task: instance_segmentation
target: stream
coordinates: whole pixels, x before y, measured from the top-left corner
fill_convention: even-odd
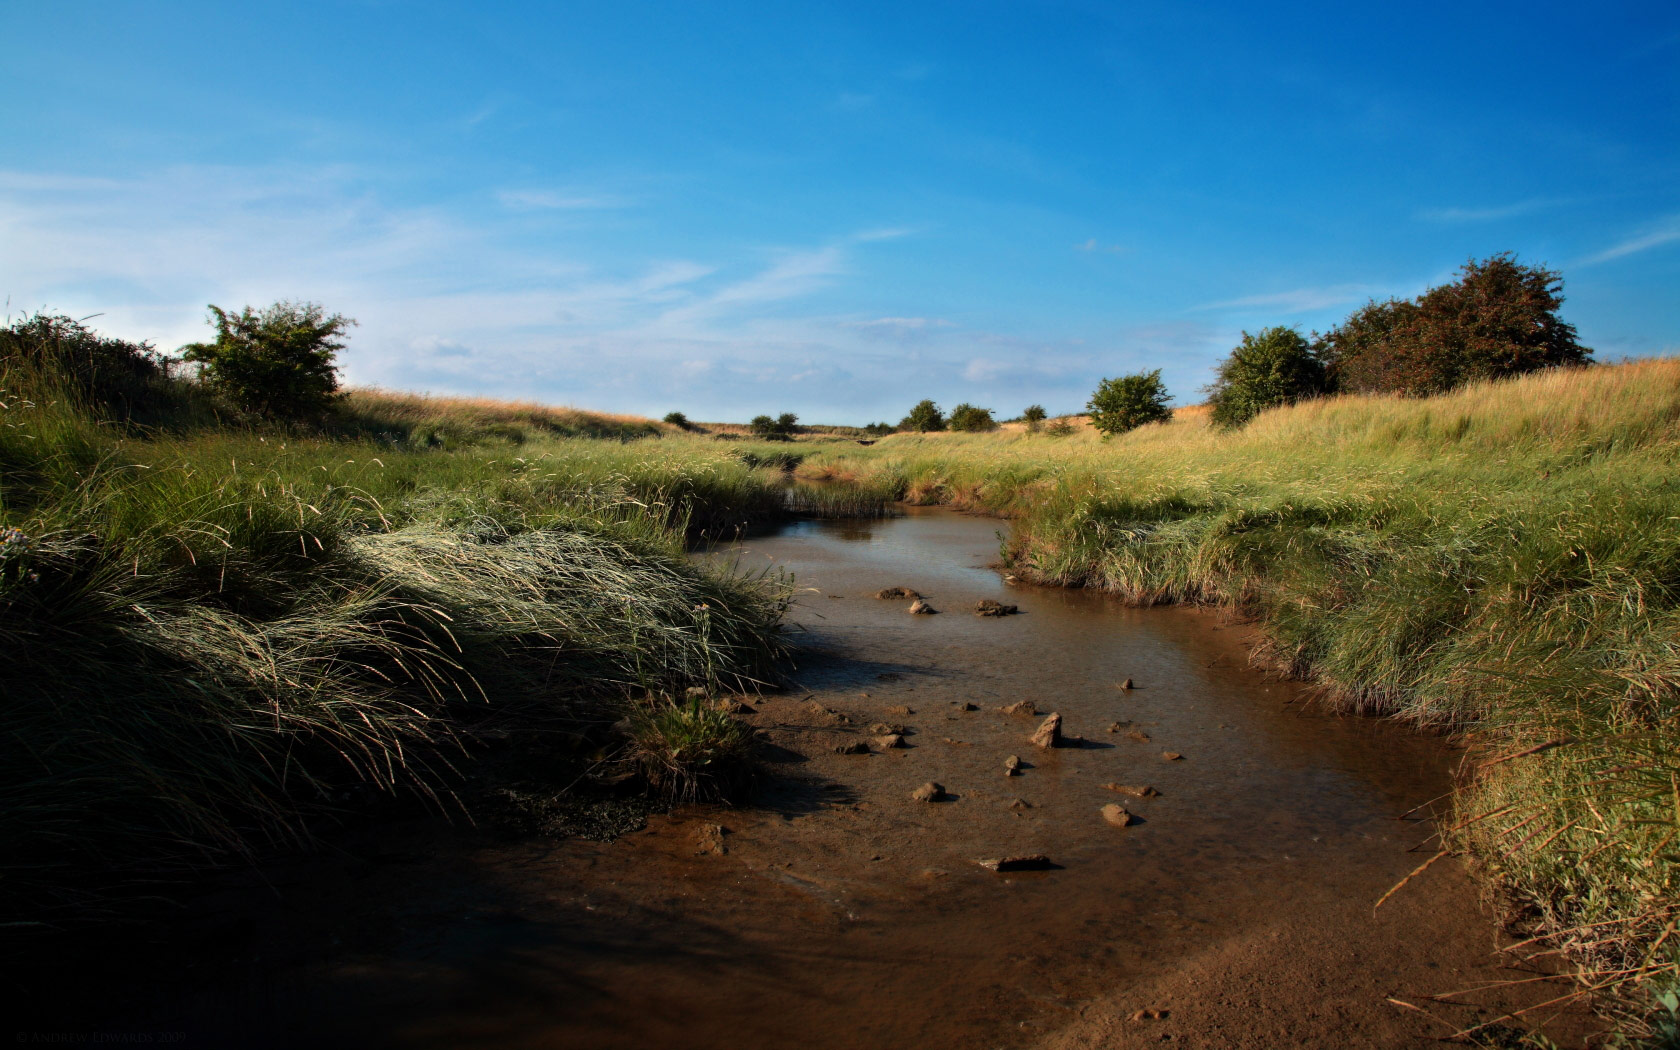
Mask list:
[[[1440,1004],[1421,997],[1520,977],[1497,952],[1497,924],[1455,862],[1435,866],[1374,913],[1374,902],[1436,851],[1427,803],[1448,791],[1459,752],[1445,742],[1378,719],[1333,717],[1312,706],[1307,690],[1251,667],[1248,629],[1203,609],[1133,609],[1098,594],[1015,584],[997,571],[999,521],[913,507],[905,516],[875,521],[802,521],[705,556],[794,573],[799,650],[793,688],[759,700],[747,716],[766,738],[770,775],[751,806],[683,808],[611,843],[536,838],[512,843],[464,837],[442,849],[393,838],[392,862],[358,866],[282,895],[289,909],[331,908],[331,943],[279,963],[252,958],[249,974],[192,1005],[189,1028],[257,1045],[582,1048],[881,1048],[1416,1046],[1545,994],[1498,989]],[[1079,745],[1041,751],[1027,741],[1049,711]],[[1042,853],[1051,869],[994,873],[977,860]],[[907,602],[873,597],[889,585],[918,590],[940,613],[910,616]],[[1019,615],[981,618],[971,611],[982,598],[1018,605]],[[874,723],[904,728],[906,748],[877,746]],[[1117,801],[1140,819],[1117,828],[1099,812]],[[949,795],[931,804],[910,796],[931,780]],[[1154,787],[1155,798],[1121,796],[1110,784]],[[1004,776],[1008,755],[1024,761],[1020,776]],[[1038,716],[1001,711],[1026,700]],[[836,752],[862,740],[869,754]]]

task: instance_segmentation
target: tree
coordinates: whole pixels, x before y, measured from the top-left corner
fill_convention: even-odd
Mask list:
[[[883,422],[874,422],[863,427],[864,431],[872,437],[881,437],[897,432],[898,428],[889,423]]]
[[[899,425],[899,429],[909,431],[922,432],[945,431],[947,422],[942,412],[931,399],[924,399],[916,404]]]
[[[215,342],[190,344],[181,348],[182,358],[202,364],[204,378],[242,408],[272,417],[299,418],[322,414],[337,400],[339,383],[334,357],[346,345],[340,337],[357,322],[338,314],[326,315],[321,304],[280,301],[258,312],[248,306],[236,315],[210,305],[211,321],[217,329]]]
[[[1502,378],[1546,368],[1585,364],[1593,352],[1578,343],[1576,329],[1557,315],[1563,301],[1561,275],[1555,271],[1523,265],[1509,252],[1464,263],[1455,282],[1428,290],[1413,302],[1370,303],[1318,341],[1338,389],[1423,395],[1441,392],[1468,382]]]
[[[791,441],[798,417],[791,413],[784,413],[774,419],[768,415],[760,415],[753,418],[749,425],[751,432],[756,436],[766,440],[777,441]]]
[[[998,428],[990,409],[977,407],[965,402],[958,405],[950,413],[948,424],[951,430],[967,432],[986,432]]]
[[[1320,394],[1325,390],[1325,369],[1308,342],[1294,328],[1278,326],[1264,329],[1253,336],[1244,331],[1241,342],[1218,368],[1216,381],[1208,387],[1212,423],[1223,428],[1239,428],[1264,409]]]
[[[689,430],[691,425],[684,412],[674,411],[668,413],[663,417],[663,421],[667,424],[675,426],[683,430]]]
[[[1124,433],[1148,423],[1169,420],[1173,414],[1167,404],[1170,398],[1161,380],[1161,371],[1157,369],[1150,372],[1142,372],[1113,379],[1103,378],[1088,404],[1093,426],[1107,436]]]
[[[1037,433],[1041,428],[1046,417],[1046,412],[1042,405],[1034,404],[1026,408],[1022,415],[1028,433]]]

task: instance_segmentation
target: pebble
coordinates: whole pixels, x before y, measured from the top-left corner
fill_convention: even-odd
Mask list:
[[[1161,757],[1167,761],[1178,761],[1183,760],[1184,756],[1180,753],[1168,751],[1163,751]]]
[[[1134,823],[1136,817],[1122,806],[1116,803],[1111,803],[1102,807],[1101,812],[1103,818],[1107,823],[1119,827],[1126,827]]]
[[[913,791],[910,796],[913,800],[925,802],[935,802],[945,800],[947,796],[943,786],[935,782],[927,782]]]
[[[996,872],[1031,870],[1045,870],[1056,866],[1045,854],[1031,854],[992,859],[983,859],[976,862],[981,866]]]

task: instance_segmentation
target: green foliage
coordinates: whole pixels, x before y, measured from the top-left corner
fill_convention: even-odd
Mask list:
[[[783,413],[777,417],[766,415],[755,416],[750,422],[749,429],[754,436],[764,440],[779,441],[791,441],[796,430],[797,416],[791,413]]]
[[[1264,329],[1254,335],[1244,332],[1240,343],[1219,367],[1216,380],[1208,390],[1213,425],[1227,428],[1241,427],[1264,409],[1324,393],[1326,371],[1307,341],[1295,329],[1280,326]]]
[[[863,428],[865,433],[871,437],[881,437],[889,434],[896,433],[898,428],[889,423],[883,422],[874,422],[867,425]]]
[[[1065,437],[1073,434],[1075,429],[1071,420],[1065,416],[1059,416],[1046,423],[1044,429],[1045,435],[1053,437]]]
[[[948,420],[949,430],[963,432],[988,432],[998,428],[990,409],[978,407],[965,402],[953,407]]]
[[[650,697],[635,706],[626,722],[631,758],[656,793],[670,801],[680,803],[730,801],[739,798],[752,781],[756,771],[755,750],[756,734],[751,728],[697,695],[681,703],[660,697]]]
[[[1546,368],[1587,363],[1593,351],[1578,344],[1576,329],[1558,316],[1563,300],[1561,275],[1555,271],[1520,264],[1510,252],[1464,263],[1455,282],[1431,289],[1413,301],[1371,302],[1318,340],[1318,352],[1329,368],[1329,381],[1338,389],[1351,392],[1394,392],[1412,395],[1439,393],[1471,381],[1503,378]]]
[[[239,407],[271,419],[304,419],[322,416],[337,400],[338,380],[335,357],[345,346],[341,336],[356,322],[339,314],[326,315],[321,304],[281,301],[258,312],[248,306],[236,315],[213,305],[209,307],[216,330],[215,342],[189,344],[181,349],[183,359],[203,365],[204,378]]]
[[[673,411],[666,414],[663,418],[663,422],[667,424],[672,425],[684,430],[690,429],[691,425],[685,414],[679,411]]]
[[[1111,379],[1103,378],[1088,404],[1092,425],[1105,435],[1121,434],[1146,424],[1169,420],[1173,414],[1167,404],[1170,398],[1161,380],[1161,371],[1157,369]]]
[[[900,430],[922,433],[944,431],[947,427],[945,416],[935,403],[930,399],[924,399],[915,405],[899,425]]]
[[[1022,416],[1028,433],[1038,433],[1041,429],[1046,418],[1046,412],[1042,405],[1035,404],[1029,406],[1023,411]]]

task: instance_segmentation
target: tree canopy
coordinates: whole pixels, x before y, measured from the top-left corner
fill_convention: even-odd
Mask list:
[[[1264,409],[1320,394],[1325,390],[1325,368],[1306,339],[1291,327],[1275,326],[1252,335],[1244,332],[1240,343],[1219,367],[1216,380],[1207,389],[1213,425],[1228,428],[1240,427]]]
[[[342,336],[356,321],[338,314],[327,315],[320,304],[280,301],[259,312],[248,306],[235,315],[214,305],[208,306],[217,335],[213,342],[190,344],[181,348],[183,359],[201,364],[205,380],[240,407],[270,417],[298,419],[323,413],[337,400],[339,384],[335,357],[345,346]]]
[[[916,404],[899,425],[899,430],[923,432],[945,431],[947,424],[944,415],[935,403],[930,399],[924,399]]]
[[[1113,378],[1104,378],[1088,402],[1092,425],[1106,436],[1124,433],[1148,423],[1169,420],[1173,414],[1167,404],[1170,398],[1161,379],[1161,369]]]

